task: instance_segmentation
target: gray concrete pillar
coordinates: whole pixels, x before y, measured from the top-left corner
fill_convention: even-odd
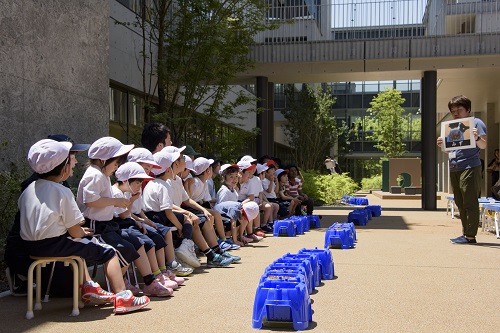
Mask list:
[[[436,139],[436,121],[437,79],[437,71],[425,71],[421,83],[421,103],[422,125],[421,129],[422,151],[422,208],[425,210],[437,210],[437,176]]]

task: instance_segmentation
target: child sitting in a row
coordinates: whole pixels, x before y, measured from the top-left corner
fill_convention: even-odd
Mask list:
[[[129,265],[133,260],[141,275],[145,284],[143,291],[145,295],[162,297],[172,295],[173,290],[160,282],[153,274],[144,247],[144,242],[126,230],[120,228],[119,224],[113,220],[115,207],[127,208],[130,204],[130,200],[125,198],[114,198],[110,178],[120,165],[126,161],[126,156],[134,145],[124,145],[117,139],[110,137],[104,137],[94,142],[89,149],[88,155],[91,163],[86,170],[79,184],[77,195],[77,202],[86,220],[86,226],[90,226],[103,241],[118,250],[120,262],[123,274],[127,271]],[[126,282],[130,290],[131,285],[127,278]]]
[[[44,257],[61,256],[78,256],[92,263],[103,264],[114,294],[104,291],[97,283],[92,281],[86,267],[84,271],[84,284],[82,288],[82,298],[85,303],[94,303],[101,304],[114,301],[115,313],[124,313],[133,311],[143,308],[151,302],[147,296],[135,297],[130,291],[126,290],[115,249],[110,246],[101,244],[93,237],[94,231],[81,225],[85,222],[84,218],[75,201],[71,190],[59,184],[68,179],[75,164],[70,162],[70,149],[72,145],[70,142],[58,142],[48,139],[35,143],[30,149],[28,156],[28,162],[31,167],[38,175],[39,179],[29,185],[21,195],[18,201],[21,221],[21,237],[28,242],[30,255]]]

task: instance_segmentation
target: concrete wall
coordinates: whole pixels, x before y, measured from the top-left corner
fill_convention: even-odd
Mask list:
[[[18,163],[24,159],[30,146],[35,142],[53,133],[67,133],[76,141],[89,143],[108,133],[109,120],[108,73],[108,3],[100,0],[0,0],[0,122],[2,126],[0,133],[0,142],[6,145],[0,151],[0,169],[6,169],[11,162]]]

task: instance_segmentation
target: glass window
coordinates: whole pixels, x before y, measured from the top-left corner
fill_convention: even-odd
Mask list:
[[[379,91],[383,91],[387,88],[389,88],[389,89],[394,87],[394,82],[392,81],[380,81],[380,86]]]
[[[409,89],[409,82],[407,81],[396,81],[396,89],[400,91],[408,91]]]

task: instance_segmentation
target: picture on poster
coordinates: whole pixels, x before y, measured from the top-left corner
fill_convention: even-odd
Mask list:
[[[474,127],[474,117],[467,117],[469,118],[456,119],[444,122],[442,122],[441,127],[441,136],[443,139],[444,143],[442,147],[444,151],[450,151],[460,149],[467,149],[476,147],[476,142],[473,137],[472,130]]]

